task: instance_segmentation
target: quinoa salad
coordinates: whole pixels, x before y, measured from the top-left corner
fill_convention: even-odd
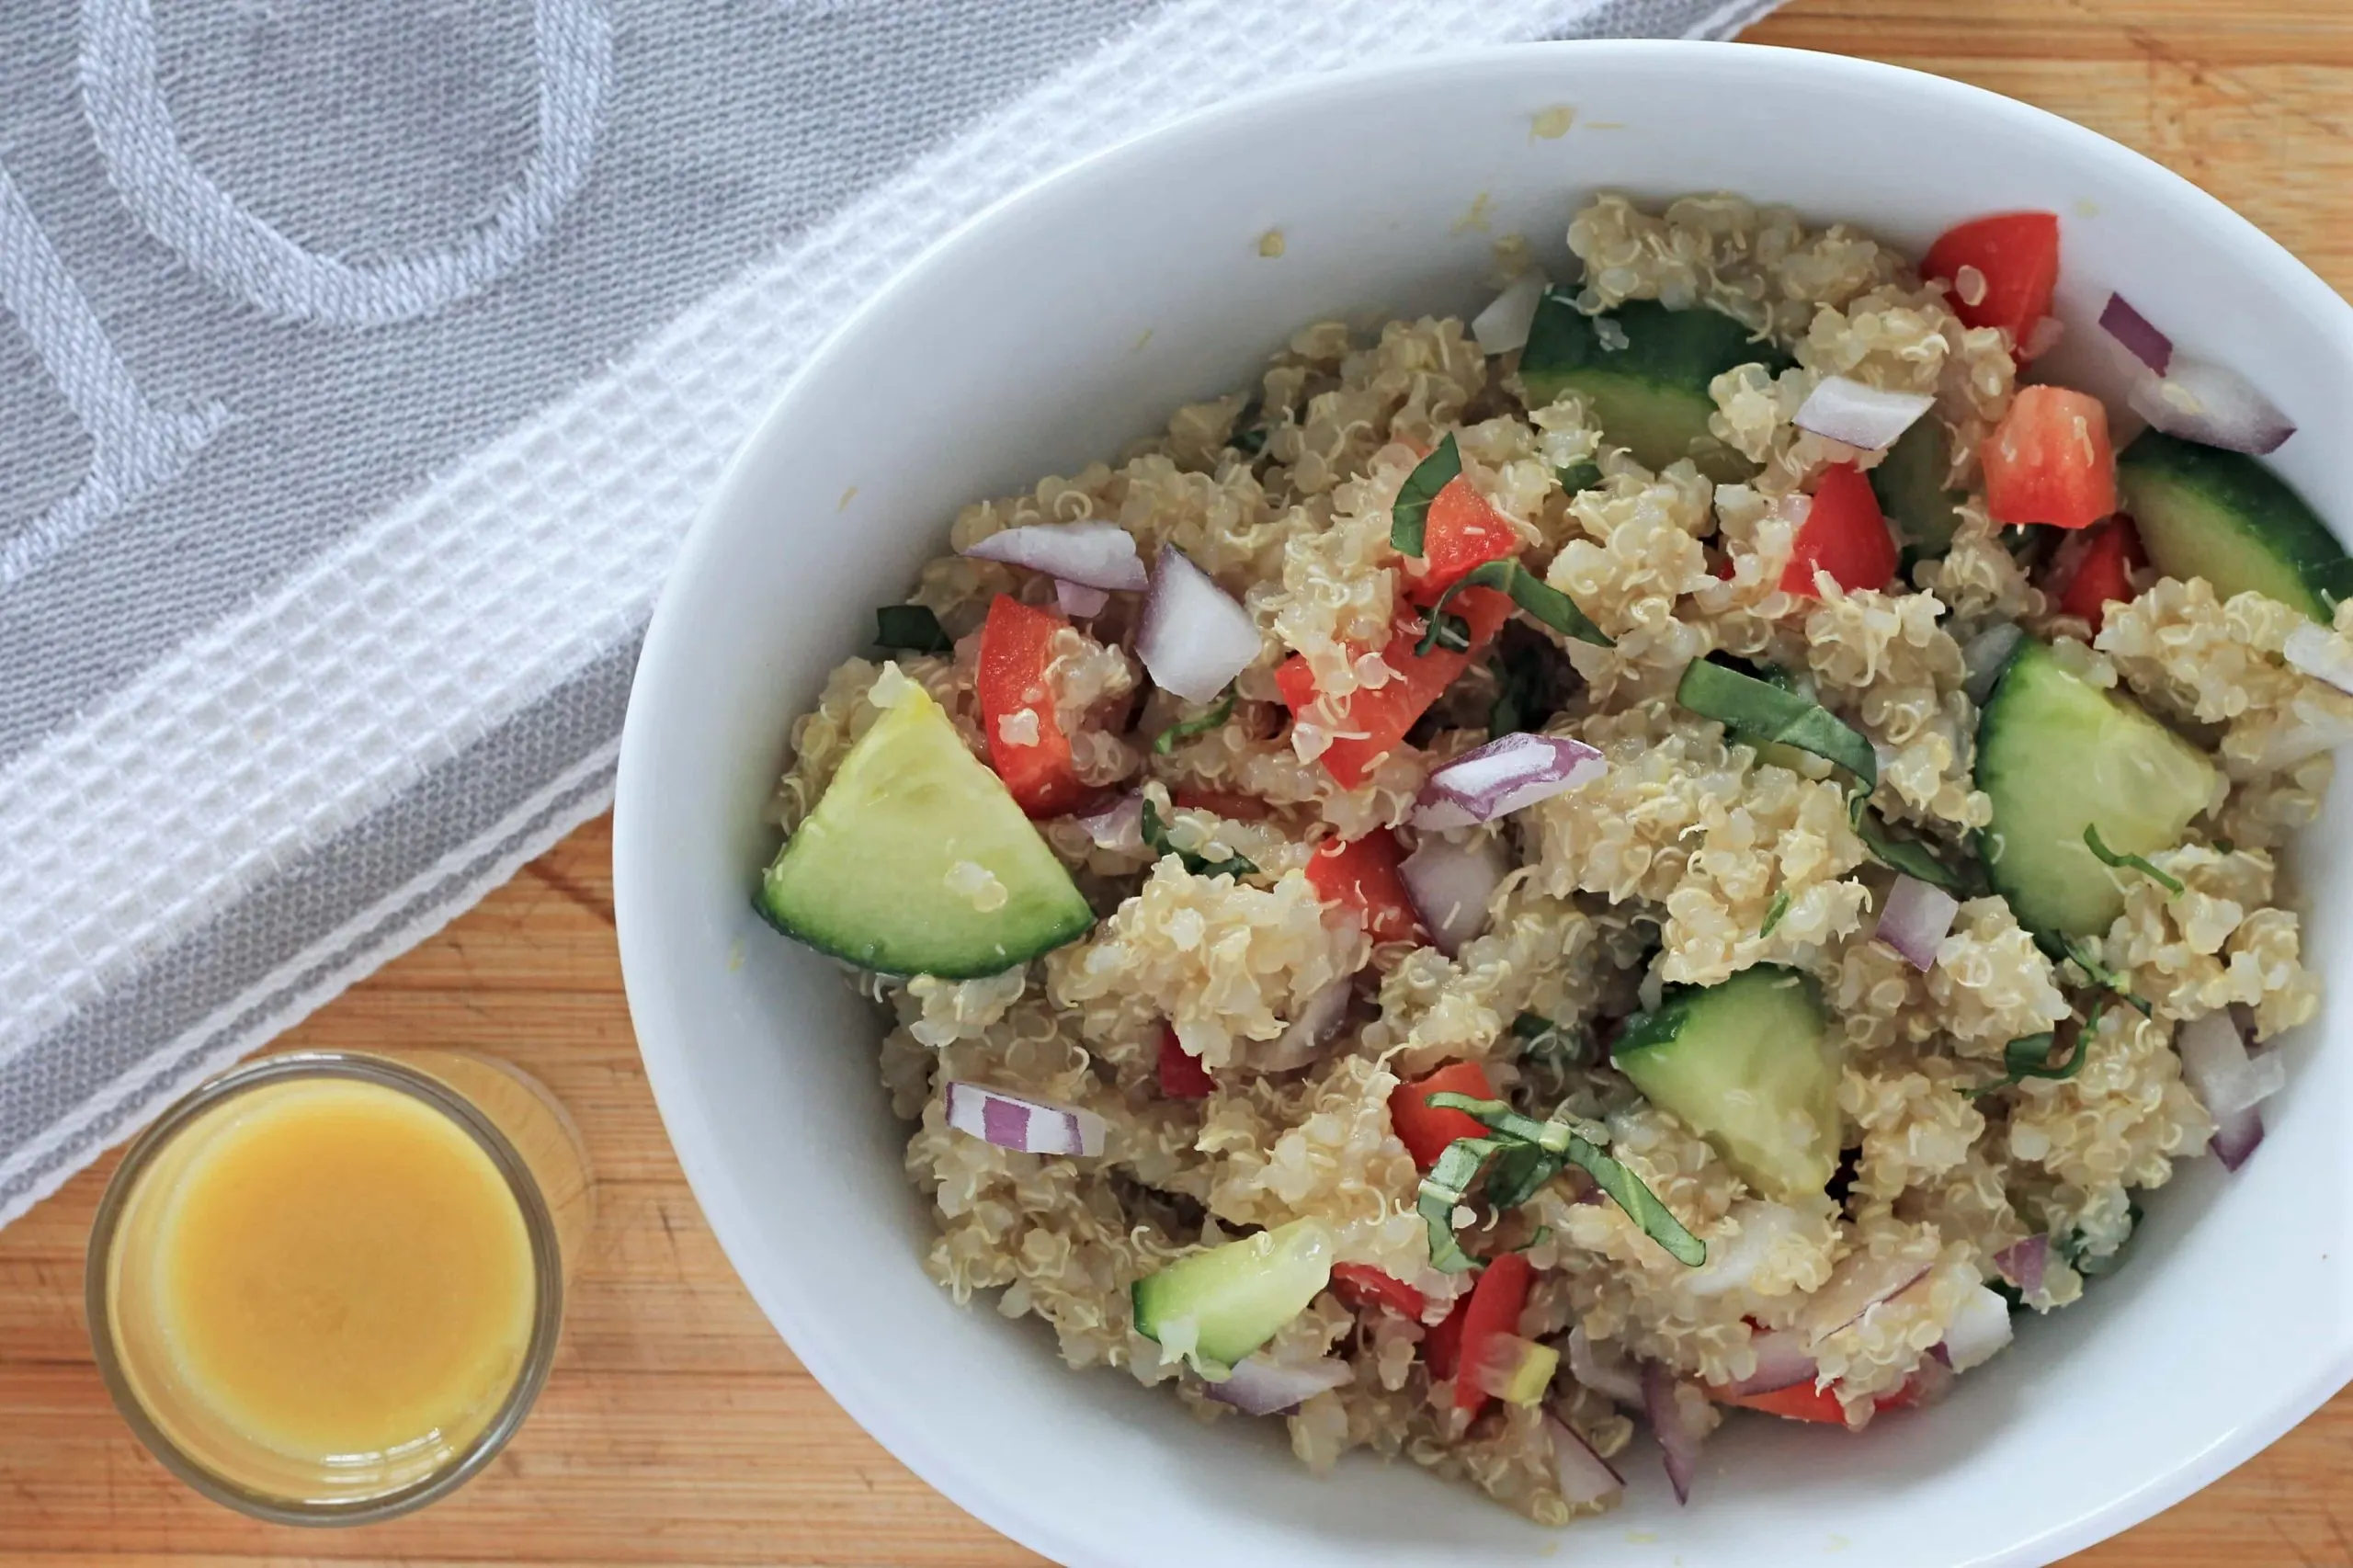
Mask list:
[[[2093,325],[2128,398],[2040,383],[2063,227],[2049,212],[1966,215],[1922,254],[1722,194],[1648,209],[1607,194],[1574,212],[1559,278],[1524,241],[1497,246],[1495,301],[1475,316],[1302,327],[1247,386],[1178,411],[1121,459],[962,510],[941,553],[795,724],[772,815],[786,835],[756,902],[783,934],[845,961],[892,1018],[880,1068],[938,1229],[924,1267],[953,1298],[1044,1321],[1070,1368],[1129,1376],[1211,1421],[1279,1421],[1311,1470],[1359,1448],[1411,1460],[1546,1525],[1608,1508],[1631,1463],[1660,1464],[1688,1502],[1703,1444],[1722,1421],[1928,1422],[1947,1389],[2126,1261],[2142,1199],[2187,1160],[2257,1158],[2265,1100],[2286,1084],[2272,1041],[2318,1008],[2279,854],[2317,811],[2353,721],[2353,566],[2318,516],[2264,460],[2294,426],[2235,369],[2184,355],[2120,292]]]

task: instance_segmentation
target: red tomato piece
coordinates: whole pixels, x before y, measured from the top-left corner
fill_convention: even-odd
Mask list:
[[[1216,1089],[1215,1082],[1198,1057],[1184,1049],[1173,1027],[1164,1025],[1160,1039],[1158,1060],[1158,1080],[1162,1094],[1166,1097],[1181,1099],[1204,1099]]]
[[[1230,821],[1263,821],[1269,815],[1271,808],[1264,801],[1242,793],[1188,785],[1178,785],[1171,790],[1171,803],[1174,808],[1204,810]]]
[[[1481,1274],[1459,1311],[1463,1319],[1449,1376],[1456,1378],[1455,1401],[1457,1407],[1475,1416],[1493,1397],[1478,1387],[1469,1370],[1479,1366],[1495,1336],[1515,1334],[1532,1282],[1533,1269],[1524,1254],[1509,1253],[1492,1260]]]
[[[1026,813],[1035,819],[1063,814],[1081,805],[1089,792],[1074,769],[1072,748],[1056,718],[1046,676],[1054,634],[1069,625],[1063,617],[1000,595],[993,602],[982,631],[976,682],[989,762]]]
[[[2096,633],[2102,627],[2107,605],[2112,601],[2130,601],[2133,596],[2130,573],[2147,564],[2145,556],[2131,519],[2119,516],[2077,536],[2084,547],[2072,562],[2055,596],[2059,612],[2086,619]]]
[[[1488,1130],[1465,1112],[1449,1108],[1433,1108],[1427,1103],[1430,1094],[1453,1093],[1482,1099],[1495,1098],[1491,1082],[1479,1063],[1465,1062],[1449,1063],[1415,1082],[1399,1085],[1391,1094],[1389,1106],[1392,1128],[1421,1169],[1428,1171],[1455,1139],[1486,1137]]]
[[[1518,554],[1522,543],[1508,522],[1460,474],[1445,485],[1433,499],[1426,515],[1422,575],[1414,583],[1410,597],[1418,604],[1432,604],[1448,587],[1479,565]]]
[[[1854,463],[1839,463],[1825,470],[1819,478],[1804,520],[1798,530],[1780,585],[1784,592],[1814,597],[1816,570],[1826,572],[1845,590],[1883,588],[1897,568],[1898,550],[1870,482]]]
[[[1422,1345],[1423,1357],[1434,1379],[1443,1380],[1454,1378],[1460,1367],[1463,1335],[1471,1302],[1468,1293],[1457,1300],[1448,1316],[1438,1324],[1427,1331]]]
[[[2050,312],[2059,267],[2060,233],[2058,215],[2046,211],[2021,211],[1989,216],[1958,224],[1933,243],[1922,262],[1922,276],[1953,285],[1948,295],[1956,315],[1969,327],[1999,327],[2010,334],[2014,354],[2026,341],[2035,324]],[[1962,267],[1972,268],[1982,282],[1982,293],[1973,280],[1963,293]]]
[[[1448,613],[1460,615],[1470,628],[1472,649],[1460,652],[1434,646],[1426,656],[1415,653],[1423,631],[1419,617],[1401,617],[1381,653],[1393,676],[1378,688],[1360,688],[1347,699],[1339,720],[1349,734],[1330,743],[1321,758],[1330,775],[1345,787],[1355,787],[1380,760],[1402,744],[1408,730],[1461,674],[1512,612],[1512,600],[1500,591],[1475,586],[1458,595],[1447,607]],[[1295,716],[1316,699],[1314,678],[1303,657],[1295,655],[1276,669],[1276,684]]]
[[[2002,421],[1980,446],[1989,514],[2001,524],[2044,523],[2069,528],[2085,528],[2115,513],[2117,503],[2114,460],[2104,405],[2087,393],[2053,386],[2036,385],[2020,388]]]
[[[1421,1291],[1369,1265],[1344,1263],[1332,1266],[1333,1288],[1358,1308],[1383,1307],[1418,1324],[1428,1301]]]
[[[1363,917],[1366,929],[1376,941],[1410,940],[1419,926],[1399,870],[1403,854],[1392,832],[1378,828],[1361,838],[1347,841],[1328,837],[1318,846],[1305,870],[1308,882],[1323,901],[1355,910]]]
[[[1757,1394],[1732,1395],[1713,1388],[1708,1390],[1711,1398],[1722,1403],[1808,1423],[1846,1426],[1845,1411],[1834,1393],[1807,1381],[1781,1389]],[[1882,1411],[1910,1407],[1917,1401],[1919,1380],[1916,1374],[1897,1389],[1875,1401],[1875,1409]]]

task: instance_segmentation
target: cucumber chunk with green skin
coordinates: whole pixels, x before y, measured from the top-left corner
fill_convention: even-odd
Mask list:
[[[1257,1350],[1310,1304],[1328,1282],[1336,1251],[1335,1238],[1323,1221],[1309,1217],[1179,1260],[1136,1282],[1131,1290],[1136,1328],[1172,1355],[1188,1356],[1199,1366],[1221,1373]]]
[[[785,845],[763,879],[762,912],[789,937],[870,971],[958,979],[996,974],[1083,935],[1094,923],[1093,913],[1068,873],[993,772],[971,753],[939,706],[917,683],[902,678],[886,711],[850,750],[815,808]]]
[[[1941,555],[1947,551],[1958,523],[1957,508],[1966,499],[1965,493],[1946,489],[1950,440],[1944,426],[1931,415],[1919,418],[1899,437],[1868,476],[1884,515],[1895,527],[1900,543],[1916,557]]]
[[[1790,361],[1771,347],[1752,342],[1746,327],[1721,312],[1703,308],[1671,310],[1654,301],[1634,300],[1598,318],[1586,315],[1564,295],[1549,291],[1540,301],[1518,371],[1530,407],[1542,407],[1570,391],[1585,395],[1608,443],[1629,449],[1638,461],[1655,471],[1688,456],[1711,479],[1735,483],[1754,472],[1746,459],[1710,433],[1709,421],[1717,409],[1708,388],[1716,376],[1739,365],[1761,361],[1774,374]],[[1624,334],[1621,347],[1604,343],[1605,322]]]
[[[2250,456],[2183,439],[2150,429],[2132,441],[2119,457],[2117,475],[2121,509],[2131,516],[2151,562],[2167,577],[2205,577],[2221,597],[2255,591],[2325,623],[2347,587],[2347,553],[2310,506],[2267,467]]]
[[[2217,776],[2213,765],[2202,753],[2130,701],[2102,690],[2070,672],[2047,644],[2023,638],[1985,704],[1980,720],[1975,779],[1993,808],[1982,842],[1988,880],[2025,927],[2046,938],[2102,936],[2123,908],[2126,880],[2138,873],[2112,869],[2093,854],[2086,840],[2086,827],[2096,827],[2103,843],[2119,855],[2149,856],[2181,844],[2188,824],[2208,805]]]
[[[1815,982],[1802,972],[1779,965],[1758,965],[1710,987],[1674,987],[1655,1010],[1631,1021],[1611,1052],[1614,1063],[1652,1103],[1668,1111],[1713,1145],[1733,1170],[1766,1197],[1787,1203],[1823,1191],[1838,1167],[1840,1128],[1837,1092],[1844,1062],[1840,1042],[1830,1031]]]

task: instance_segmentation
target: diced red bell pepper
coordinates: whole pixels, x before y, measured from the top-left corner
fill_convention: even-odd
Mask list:
[[[1425,1358],[1435,1377],[1455,1379],[1455,1406],[1475,1417],[1492,1398],[1468,1371],[1478,1367],[1495,1336],[1515,1334],[1533,1280],[1533,1268],[1524,1255],[1511,1252],[1491,1261],[1446,1322],[1425,1337]]]
[[[2019,388],[2004,419],[1980,446],[1989,514],[2001,524],[2043,523],[2068,528],[2085,528],[2113,514],[2117,506],[2115,463],[2104,406],[2088,393],[2053,386],[2037,385]]]
[[[1054,634],[1069,625],[1063,617],[1000,595],[992,604],[982,631],[976,684],[989,762],[1027,815],[1039,819],[1066,813],[1082,804],[1090,791],[1074,771],[1072,748],[1058,722],[1046,676]],[[1010,739],[1005,727],[1009,720],[1014,729]]]
[[[1522,543],[1508,522],[1460,474],[1440,489],[1426,514],[1422,574],[1413,585],[1410,596],[1416,604],[1429,605],[1462,576],[1482,564],[1518,554]]]
[[[1855,464],[1840,462],[1822,472],[1805,517],[1793,540],[1791,553],[1780,585],[1784,592],[1814,597],[1816,570],[1826,572],[1844,590],[1854,591],[1884,587],[1899,563],[1896,546],[1870,483]]]
[[[1402,744],[1408,730],[1462,672],[1486,642],[1492,640],[1514,608],[1509,597],[1498,591],[1477,586],[1461,593],[1447,606],[1447,613],[1460,615],[1469,627],[1471,649],[1458,652],[1435,645],[1426,656],[1414,652],[1423,633],[1420,617],[1401,616],[1381,655],[1393,676],[1379,687],[1360,687],[1341,703],[1340,726],[1352,734],[1331,742],[1321,756],[1326,769],[1343,787],[1356,787],[1378,761]],[[1275,679],[1286,703],[1296,716],[1316,699],[1314,678],[1304,658],[1295,655],[1278,667]]]
[[[1460,1061],[1441,1067],[1419,1080],[1400,1085],[1391,1093],[1389,1107],[1392,1129],[1421,1169],[1429,1170],[1451,1142],[1460,1138],[1485,1137],[1489,1130],[1463,1111],[1449,1108],[1433,1108],[1427,1103],[1430,1094],[1453,1093],[1482,1099],[1495,1098],[1491,1082],[1480,1063]]]
[[[1354,910],[1362,916],[1367,930],[1375,941],[1410,940],[1418,929],[1417,917],[1406,892],[1400,870],[1403,854],[1392,832],[1378,829],[1355,841],[1328,838],[1320,843],[1304,871],[1310,885],[1323,901]]]
[[[1716,1403],[1754,1410],[1801,1422],[1846,1426],[1845,1411],[1834,1393],[1808,1381],[1767,1392],[1734,1396],[1713,1387],[1707,1392]],[[1909,1407],[1917,1402],[1919,1380],[1916,1375],[1893,1392],[1875,1400],[1875,1409],[1882,1411]]]
[[[1171,790],[1171,803],[1174,808],[1205,810],[1230,821],[1264,821],[1270,813],[1270,807],[1262,800],[1243,793],[1189,785],[1178,785]]]
[[[1157,1068],[1159,1085],[1163,1096],[1179,1099],[1198,1099],[1206,1097],[1215,1091],[1216,1084],[1199,1058],[1184,1049],[1173,1027],[1164,1025],[1160,1039]]]
[[[2085,619],[2096,633],[2102,627],[2107,605],[2112,601],[2130,601],[2133,596],[2130,573],[2146,564],[2145,555],[2131,520],[2120,515],[2079,535],[2083,547],[2055,594],[2059,612]]]
[[[1922,276],[1955,285],[1949,295],[1954,313],[1969,327],[2000,327],[2010,334],[2015,350],[2025,344],[2036,323],[2050,313],[2059,267],[2060,229],[2058,215],[2046,211],[2022,211],[1993,215],[1967,222],[1949,229],[1930,246],[1922,263]],[[1972,267],[1983,279],[1983,291],[1973,302],[1961,292],[1957,278],[1962,267]]]
[[[1333,1266],[1332,1278],[1335,1290],[1358,1308],[1381,1307],[1392,1311],[1417,1324],[1427,1308],[1427,1300],[1421,1291],[1370,1266],[1343,1262]]]

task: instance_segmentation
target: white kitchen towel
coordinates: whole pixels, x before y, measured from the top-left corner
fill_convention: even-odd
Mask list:
[[[783,381],[849,308],[957,222],[1059,165],[1177,115],[1283,77],[1487,42],[1569,36],[1729,36],[1772,0],[11,0],[0,12],[0,1199],[3,1224],[168,1102],[444,923],[607,801],[628,678],[667,560],[731,451]]]

